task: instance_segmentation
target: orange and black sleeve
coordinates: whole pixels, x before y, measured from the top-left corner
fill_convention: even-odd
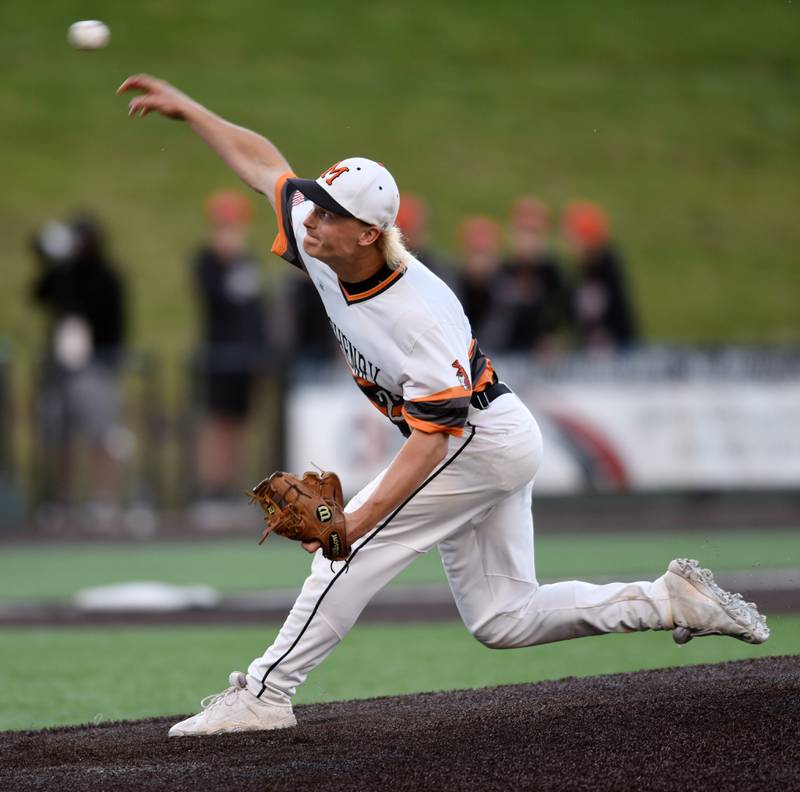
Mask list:
[[[402,415],[410,427],[425,432],[441,432],[456,436],[462,436],[468,413],[470,402],[471,390],[466,390],[462,387],[455,387],[424,397],[406,401],[403,406]]]
[[[305,270],[299,251],[292,224],[292,214],[293,200],[297,191],[292,189],[287,180],[295,176],[294,172],[288,171],[278,178],[275,188],[275,206],[278,228],[278,232],[272,246],[271,251],[300,269]]]

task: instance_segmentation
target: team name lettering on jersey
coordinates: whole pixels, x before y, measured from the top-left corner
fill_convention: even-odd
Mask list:
[[[378,374],[381,370],[365,357],[329,317],[329,321],[339,344],[353,373],[362,378],[376,383]]]

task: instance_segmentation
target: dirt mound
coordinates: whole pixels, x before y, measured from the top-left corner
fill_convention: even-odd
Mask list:
[[[796,750],[800,711],[800,655],[723,664],[454,692],[438,693],[297,707],[298,728],[283,731],[167,740],[166,731],[175,718],[0,734],[0,790],[25,790],[279,790],[498,789],[640,789],[713,788],[717,790],[800,788],[800,753]]]

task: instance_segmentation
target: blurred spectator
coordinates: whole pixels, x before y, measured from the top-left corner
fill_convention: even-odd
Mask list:
[[[501,241],[501,231],[499,225],[488,217],[479,216],[465,218],[459,229],[459,239],[462,262],[462,266],[459,277],[454,285],[471,325],[473,335],[485,349],[492,349],[497,342],[499,329],[495,309],[495,293],[497,275],[500,265]]]
[[[562,234],[576,261],[578,269],[573,309],[579,342],[584,349],[622,349],[630,346],[637,341],[636,324],[619,254],[611,243],[607,216],[597,205],[586,202],[573,202],[566,207],[562,221]]]
[[[452,263],[444,254],[432,247],[430,237],[428,209],[423,200],[417,196],[409,193],[401,193],[399,210],[396,220],[396,224],[403,234],[406,246],[413,255],[440,278],[449,284],[453,283],[457,277]]]
[[[202,338],[199,360],[201,390],[206,410],[199,436],[197,471],[201,497],[209,499],[222,499],[239,494],[244,457],[246,420],[251,409],[253,392],[259,372],[267,360],[267,339],[262,280],[259,265],[247,250],[252,208],[247,198],[238,192],[222,191],[212,195],[206,205],[206,214],[211,230],[209,242],[196,253],[193,264],[201,312]]]
[[[282,336],[282,352],[288,368],[297,363],[315,366],[335,360],[340,351],[337,341],[331,330],[327,315],[321,303],[317,290],[307,275],[288,267],[286,291],[286,296],[275,309],[275,318],[285,317],[283,327],[277,326],[274,334]],[[290,333],[285,333],[286,327],[292,328]]]
[[[550,216],[547,206],[535,197],[521,197],[512,206],[510,234],[510,255],[502,264],[497,293],[497,298],[507,325],[503,346],[507,351],[548,353],[558,349],[569,325],[570,305],[569,289],[559,262],[552,249],[549,238]]]
[[[129,434],[119,424],[120,403],[117,378],[125,341],[125,295],[122,279],[107,256],[102,231],[94,218],[82,216],[69,223],[49,222],[34,234],[33,249],[40,269],[32,288],[33,301],[47,313],[49,320],[48,338],[38,402],[43,451],[41,465],[43,496],[47,502],[67,500],[70,495],[71,475],[75,475],[74,443],[79,437],[87,442],[91,450],[92,517],[100,528],[113,528],[120,482],[120,464],[130,451]]]

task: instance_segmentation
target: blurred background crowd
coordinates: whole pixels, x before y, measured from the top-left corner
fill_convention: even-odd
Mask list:
[[[403,193],[397,222],[412,253],[452,287],[463,303],[477,339],[490,354],[511,354],[550,359],[573,351],[610,354],[630,349],[637,341],[636,323],[621,256],[613,240],[608,217],[599,205],[583,201],[569,202],[558,215],[541,199],[527,195],[513,201],[505,224],[483,215],[465,217],[456,230],[456,256],[446,254],[437,247],[430,228],[428,202],[416,195]],[[201,525],[225,524],[246,480],[247,431],[260,384],[282,372],[291,379],[293,368],[332,364],[340,355],[315,289],[305,276],[289,271],[271,290],[265,286],[264,261],[252,243],[253,204],[243,192],[222,189],[210,195],[204,205],[205,237],[190,257],[188,271],[199,320],[187,383],[187,397],[196,419],[192,428],[192,479],[190,497],[199,503],[195,513]],[[122,413],[123,367],[130,362],[125,281],[111,253],[98,217],[84,212],[67,219],[48,221],[34,232],[31,245],[36,268],[30,291],[32,307],[45,315],[46,329],[36,395],[37,500],[44,505],[39,520],[57,520],[74,487],[76,444],[88,448],[85,489],[90,523],[100,530],[118,530],[120,497],[136,440]]]

